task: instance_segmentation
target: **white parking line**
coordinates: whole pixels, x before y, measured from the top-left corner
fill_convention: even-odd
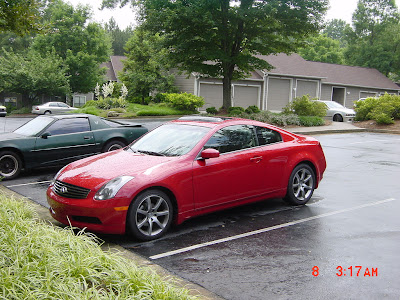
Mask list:
[[[45,183],[49,183],[52,181],[42,181],[38,182],[34,182],[30,183],[18,184],[6,186],[7,188],[16,187],[23,186],[32,185]]]
[[[360,144],[368,143],[381,142],[393,142],[393,140],[389,140],[387,139],[385,140],[370,140],[357,142],[349,143],[349,145]],[[394,139],[395,141],[400,140],[400,139]]]
[[[191,246],[159,254],[148,257],[153,260],[167,257],[205,247],[222,243],[239,239],[270,231],[277,229],[283,228],[313,220],[322,218],[359,209],[363,208],[377,205],[397,200],[393,198],[383,200],[379,201],[358,206],[354,207],[331,212],[315,216],[281,224],[249,232],[225,238],[212,241]]]

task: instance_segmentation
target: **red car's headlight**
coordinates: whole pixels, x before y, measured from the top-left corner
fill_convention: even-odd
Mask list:
[[[94,199],[97,200],[107,200],[113,198],[122,187],[128,182],[134,178],[135,177],[129,176],[121,176],[115,178],[111,180],[107,183],[102,186],[99,191],[95,194]]]

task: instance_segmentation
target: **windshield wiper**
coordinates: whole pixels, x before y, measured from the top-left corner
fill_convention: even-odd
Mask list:
[[[146,154],[156,156],[164,156],[166,155],[157,152],[151,151],[141,150],[137,150],[137,152]]]

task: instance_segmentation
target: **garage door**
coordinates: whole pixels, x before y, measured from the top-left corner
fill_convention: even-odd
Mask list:
[[[245,108],[249,107],[250,106],[258,106],[259,108],[260,87],[256,86],[248,86],[234,85],[233,88],[233,106],[239,106]]]
[[[300,97],[307,94],[311,97],[309,98],[316,98],[318,97],[317,92],[318,83],[315,81],[309,81],[301,80],[297,80],[296,95],[296,97]]]
[[[204,98],[205,104],[200,110],[204,110],[210,107],[214,107],[218,110],[223,104],[223,88],[222,84],[216,84],[200,83],[200,91],[199,95]]]
[[[290,79],[269,78],[268,81],[267,105],[267,110],[277,111],[281,111],[289,102],[290,98],[290,93],[291,83]]]

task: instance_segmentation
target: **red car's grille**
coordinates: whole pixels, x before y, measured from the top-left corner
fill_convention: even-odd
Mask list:
[[[83,199],[87,197],[90,191],[90,189],[85,188],[77,186],[60,181],[56,180],[55,184],[53,186],[53,191],[58,195],[67,198],[79,199]]]

